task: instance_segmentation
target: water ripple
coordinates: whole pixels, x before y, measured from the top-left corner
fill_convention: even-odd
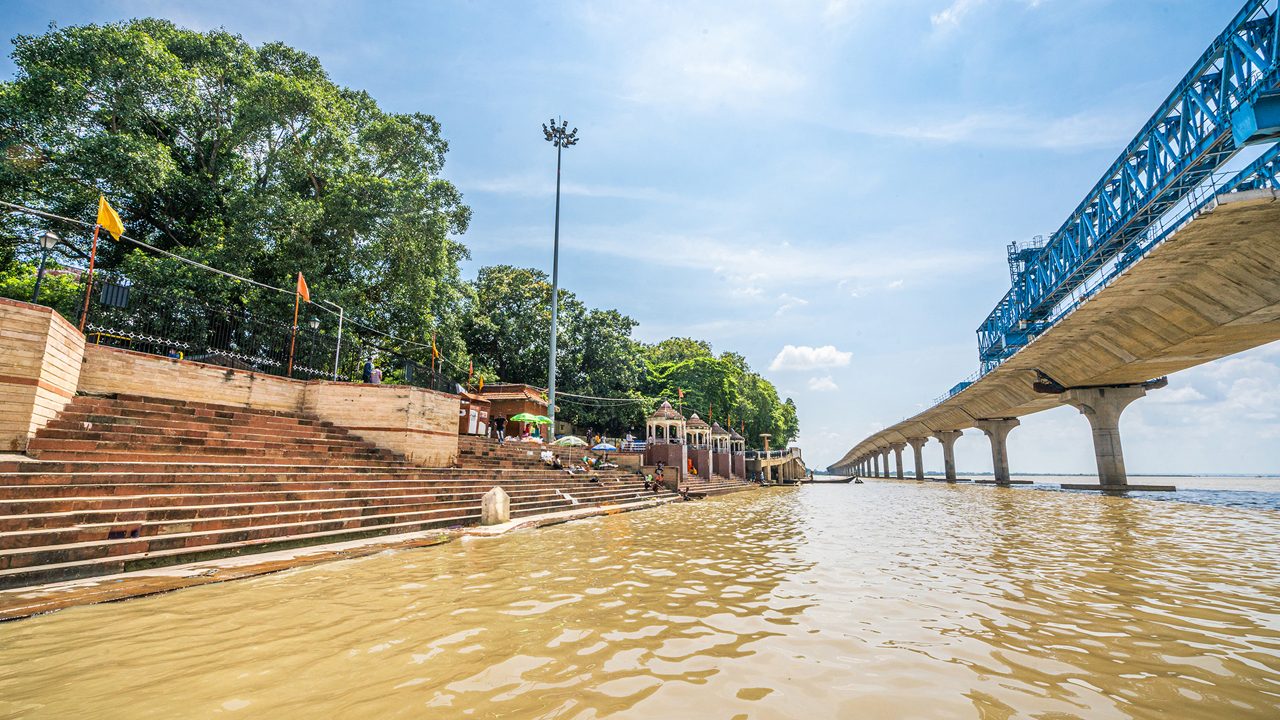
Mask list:
[[[1280,568],[1274,550],[1280,535],[1280,512],[995,488],[880,483],[768,491],[590,520],[548,529],[381,555],[117,604],[80,608],[0,627],[0,717],[338,717],[491,718],[710,717],[1239,718],[1280,716]]]

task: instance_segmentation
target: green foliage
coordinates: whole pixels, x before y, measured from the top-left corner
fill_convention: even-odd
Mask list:
[[[275,42],[255,48],[226,31],[193,32],[153,18],[108,25],[85,25],[14,38],[17,78],[0,86],[0,197],[70,217],[93,219],[99,192],[107,194],[131,237],[271,285],[291,287],[297,271],[308,277],[313,295],[345,306],[354,319],[419,342],[438,332],[443,353],[465,366],[459,321],[467,290],[457,269],[467,250],[450,237],[465,232],[471,215],[455,186],[440,178],[447,148],[437,121],[429,115],[384,113],[369,95],[334,84],[314,57]],[[174,263],[155,273],[154,258],[138,258],[128,245],[102,242],[99,263],[108,272],[141,272],[161,290],[184,288],[189,280]],[[256,302],[258,311],[285,317],[293,300],[284,294],[260,294],[224,279],[201,278],[202,298],[225,304]],[[12,239],[38,236],[44,221],[9,213],[0,218],[0,235]],[[88,233],[64,232],[64,239],[88,251]]]
[[[79,316],[79,307],[83,300],[84,286],[74,274],[59,272],[60,268],[55,263],[51,262],[46,265],[46,272],[41,284],[39,303],[52,307],[65,317],[73,321]],[[25,302],[31,301],[36,279],[38,264],[34,262],[17,262],[5,267],[0,267],[0,296]]]

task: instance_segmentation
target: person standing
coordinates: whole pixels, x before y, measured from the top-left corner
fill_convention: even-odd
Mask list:
[[[380,368],[373,366],[371,373],[371,378],[370,382],[373,384],[380,384],[382,381],[382,372]]]
[[[501,444],[505,442],[506,417],[498,417],[493,420],[493,425],[498,442]]]
[[[373,362],[370,356],[363,365],[362,374],[362,383],[372,383],[372,375],[374,368]]]

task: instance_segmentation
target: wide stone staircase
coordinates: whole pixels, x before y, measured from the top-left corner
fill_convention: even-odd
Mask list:
[[[684,482],[684,486],[689,495],[693,497],[704,497],[755,489],[759,488],[755,484],[742,479],[723,476],[716,474],[709,477],[687,476]]]
[[[78,396],[30,442],[27,459],[0,461],[0,589],[302,546],[478,523],[482,495],[497,484],[509,493],[513,518],[574,508],[631,502],[655,497],[635,473],[605,471],[576,476],[545,468],[537,457],[488,452],[485,440],[465,438],[458,468],[424,468],[361,440],[342,428],[298,414],[124,395],[112,397]]]

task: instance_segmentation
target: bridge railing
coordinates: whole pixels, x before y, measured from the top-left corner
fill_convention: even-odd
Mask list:
[[[1263,188],[1280,189],[1280,143],[1273,146],[1240,171],[1216,172],[1187,194],[1183,201],[1149,225],[1144,232],[1123,248],[1120,253],[1073,289],[1070,294],[1057,304],[1046,321],[1040,324],[1040,333],[1046,331],[1068,316],[1085,301],[1103,289],[1171,235],[1186,225],[1198,215],[1216,205],[1222,197],[1232,192]],[[931,407],[942,403],[965,389],[999,366],[998,362],[980,368],[945,393],[933,399]]]
[[[980,359],[987,369],[1003,361],[1043,330],[1043,324],[1083,281],[1094,275],[1134,241],[1152,230],[1151,225],[1182,201],[1240,149],[1233,135],[1233,112],[1248,109],[1280,81],[1280,16],[1274,10],[1275,0],[1250,0],[1204,53],[1075,210],[1042,248],[1029,248],[1019,255],[1019,271],[1010,289],[978,330]]]

